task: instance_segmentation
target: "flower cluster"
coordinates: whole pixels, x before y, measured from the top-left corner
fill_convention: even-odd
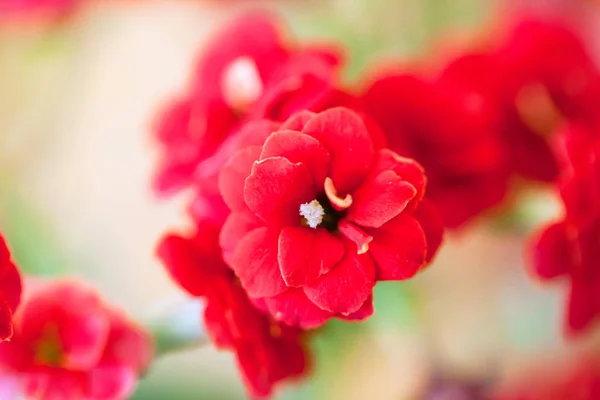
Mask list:
[[[300,47],[284,43],[276,23],[270,16],[253,14],[240,19],[215,38],[201,59],[187,94],[167,108],[157,126],[157,133],[166,153],[155,185],[162,194],[181,187],[192,187],[196,193],[191,209],[196,232],[188,237],[166,236],[157,251],[173,277],[190,294],[206,299],[205,324],[216,346],[234,351],[252,396],[268,395],[277,381],[306,372],[308,356],[304,351],[305,330],[318,327],[332,318],[362,320],[373,314],[373,289],[377,281],[410,279],[432,259],[442,240],[443,223],[434,205],[424,198],[428,181],[422,167],[415,161],[388,149],[386,135],[360,106],[359,99],[339,87],[335,77],[341,61],[337,51],[328,48]]]
[[[26,295],[14,318],[14,335],[10,341],[0,343],[0,392],[3,398],[17,398],[21,395],[38,399],[124,399],[132,393],[139,373],[143,372],[151,358],[152,348],[149,336],[139,327],[128,321],[120,312],[105,305],[94,291],[82,285],[68,281],[44,282],[40,281],[26,281]]]
[[[487,47],[458,55],[430,73],[398,69],[381,70],[355,90],[340,86],[337,76],[341,68],[341,52],[333,47],[306,47],[284,41],[278,22],[266,14],[248,14],[214,37],[197,64],[187,91],[162,111],[155,130],[163,151],[154,186],[162,196],[187,187],[195,194],[190,210],[194,228],[192,235],[169,235],[162,239],[157,251],[174,280],[192,295],[206,299],[205,325],[216,346],[234,351],[251,395],[267,396],[278,381],[306,373],[309,357],[305,351],[306,332],[332,319],[363,320],[373,314],[373,290],[378,281],[410,279],[432,261],[442,241],[444,227],[457,229],[507,200],[516,182],[524,180],[552,184],[569,171],[572,176],[562,193],[568,210],[565,221],[552,227],[541,238],[537,253],[537,270],[545,277],[568,275],[572,283],[570,326],[579,330],[591,321],[600,305],[593,295],[598,282],[593,256],[598,243],[598,179],[594,146],[580,145],[599,131],[600,74],[577,36],[559,23],[526,19],[515,25],[509,35],[492,41]],[[563,138],[569,138],[571,158],[565,156]]]

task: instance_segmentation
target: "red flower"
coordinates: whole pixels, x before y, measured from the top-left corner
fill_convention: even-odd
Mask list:
[[[372,313],[371,292],[376,281],[409,279],[434,255],[441,240],[441,224],[433,207],[422,201],[426,180],[421,167],[413,160],[401,157],[389,150],[375,146],[363,120],[352,111],[342,108],[333,108],[318,114],[304,112],[296,114],[275,131],[255,128],[254,136],[267,138],[264,144],[242,148],[234,154],[220,173],[219,184],[223,198],[232,211],[221,232],[221,243],[225,260],[230,264],[251,298],[260,299],[275,318],[291,325],[307,328],[318,326],[335,315],[361,320]]]
[[[578,333],[589,327],[600,314],[600,267],[599,261],[600,255],[600,145],[591,143],[583,134],[572,129],[568,134],[571,169],[565,172],[565,178],[562,183],[561,194],[565,209],[565,216],[563,220],[547,227],[537,239],[534,256],[534,272],[543,279],[562,277],[569,279],[570,287],[566,325],[567,333]]]
[[[441,79],[428,81],[413,75],[397,73],[385,73],[375,79],[362,96],[362,105],[368,114],[378,122],[387,137],[389,148],[398,153],[413,158],[423,165],[427,173],[428,181],[427,197],[434,201],[440,210],[448,227],[459,227],[483,211],[502,202],[507,189],[505,167],[505,154],[496,131],[498,116],[494,103],[490,103],[486,97]]]
[[[218,242],[219,227],[208,222],[198,223],[199,229],[194,236],[188,238],[175,235],[165,236],[158,248],[158,253],[175,281],[191,294],[206,299],[206,308],[204,314],[205,327],[209,335],[218,348],[233,350],[250,395],[254,397],[268,396],[277,382],[288,378],[306,374],[308,367],[308,361],[301,341],[302,337],[300,330],[278,324],[258,310],[248,297],[236,277],[222,259]]]
[[[164,147],[163,161],[156,180],[156,188],[161,193],[166,193],[186,186],[199,177],[206,179],[207,172],[203,170],[202,162],[218,150],[224,140],[239,129],[246,121],[259,118],[283,120],[296,111],[305,109],[318,110],[348,100],[348,96],[335,89],[332,84],[340,60],[336,50],[313,48],[297,48],[285,42],[276,21],[268,16],[261,14],[250,14],[242,17],[217,35],[205,51],[196,69],[190,86],[184,95],[164,111],[155,130]]]
[[[70,14],[81,0],[0,0],[0,21],[6,19],[32,20],[33,19],[39,20],[54,21]]]
[[[151,340],[144,331],[127,320],[121,313],[106,306],[93,291],[77,283],[65,282],[32,283],[31,290],[15,316],[15,334],[11,340],[0,344],[0,371],[4,378],[2,390],[8,390],[7,384],[12,383],[12,389],[36,399],[84,398],[89,399],[124,399],[134,390],[138,374],[144,370],[151,357]]]
[[[19,304],[21,295],[21,278],[19,272],[11,259],[10,253],[2,236],[0,234],[0,342],[10,338],[13,333],[13,326],[12,317]]]
[[[574,359],[561,359],[557,362],[547,363],[542,367],[532,371],[528,369],[526,374],[517,378],[514,382],[510,382],[497,389],[495,394],[491,396],[491,400],[562,400],[566,399],[589,400],[595,400],[600,398],[600,361],[597,356],[592,356],[587,354]]]

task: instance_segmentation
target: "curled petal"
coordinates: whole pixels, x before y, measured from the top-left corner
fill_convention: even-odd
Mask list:
[[[326,195],[335,210],[340,211],[345,210],[351,206],[353,202],[353,198],[350,194],[346,194],[344,198],[339,197],[337,190],[331,178],[327,177],[324,182],[324,190]]]
[[[288,286],[295,287],[306,285],[314,281],[323,274],[326,273],[342,259],[345,250],[342,242],[326,230],[321,228],[314,229],[303,227],[286,227],[281,232],[279,239],[279,247],[278,258],[283,278]]]
[[[370,296],[356,312],[346,315],[342,314],[338,315],[339,318],[350,321],[361,321],[366,319],[373,315],[374,311],[373,296]]]
[[[277,259],[277,243],[278,237],[277,233],[272,232],[265,228],[258,228],[247,234],[237,245],[232,258],[232,266],[236,274],[250,297],[268,297],[277,295],[285,291],[287,287],[281,275]]]
[[[373,236],[372,236],[365,232],[354,224],[346,220],[342,220],[339,224],[338,228],[343,235],[350,240],[356,244],[356,254],[363,254],[369,251],[369,245],[373,240]]]

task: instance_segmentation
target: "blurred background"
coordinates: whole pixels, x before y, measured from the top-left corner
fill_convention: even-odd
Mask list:
[[[150,129],[158,109],[183,89],[193,64],[212,31],[244,8],[268,8],[280,12],[298,40],[330,39],[349,48],[347,81],[392,57],[409,62],[431,57],[453,46],[466,46],[483,38],[502,18],[524,9],[538,13],[558,13],[573,19],[589,41],[591,51],[600,58],[600,2],[565,0],[496,1],[488,0],[211,0],[106,0],[93,2],[57,22],[0,21],[0,225],[25,273],[54,276],[71,274],[96,284],[107,299],[144,321],[166,302],[182,296],[153,255],[153,246],[164,231],[186,226],[185,195],[164,202],[154,199],[149,183],[155,167],[157,151]],[[409,283],[380,283],[376,289],[376,315],[365,324],[330,323],[313,341],[315,357],[313,378],[281,389],[275,397],[283,399],[417,399],[433,385],[465,380],[480,386],[566,352],[561,336],[562,292],[560,285],[542,285],[527,276],[524,257],[527,237],[531,229],[559,212],[550,197],[524,202],[532,213],[526,222],[498,224],[476,223],[457,236],[450,235],[435,264]],[[134,399],[243,399],[245,394],[231,354],[218,352],[207,346],[196,350],[166,356],[158,360],[140,384]],[[573,347],[586,348],[593,337],[568,344]]]

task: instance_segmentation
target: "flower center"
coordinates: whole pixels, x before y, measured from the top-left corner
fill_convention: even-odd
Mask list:
[[[55,327],[48,327],[45,336],[38,342],[36,347],[35,356],[36,361],[41,365],[54,366],[58,366],[61,364],[63,357],[63,351],[61,347],[58,329]]]
[[[299,212],[303,218],[301,224],[316,229],[319,225],[331,232],[336,232],[338,229],[338,223],[343,218],[346,213],[345,211],[337,211],[333,206],[325,194],[321,194],[315,199],[310,202],[300,205]]]
[[[223,96],[228,105],[235,110],[240,111],[244,110],[258,99],[262,93],[263,87],[261,78],[255,62],[250,57],[239,57],[230,63],[223,73],[221,85]]]

